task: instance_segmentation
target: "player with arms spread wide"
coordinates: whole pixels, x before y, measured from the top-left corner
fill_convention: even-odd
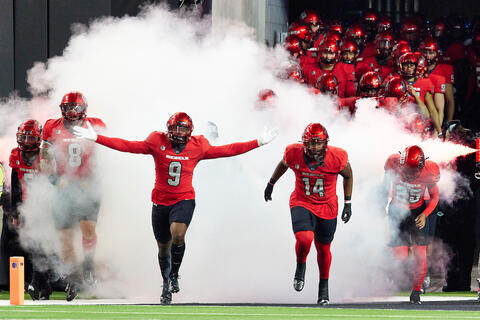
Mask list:
[[[388,216],[392,228],[398,232],[393,232],[390,243],[396,257],[405,260],[408,256],[409,247],[412,247],[414,258],[413,288],[410,297],[410,302],[414,304],[420,304],[420,293],[427,267],[426,260],[426,248],[428,231],[425,227],[426,219],[433,211],[438,204],[439,196],[438,182],[440,177],[439,167],[435,162],[426,160],[422,149],[417,145],[407,147],[401,154],[392,154],[385,163],[385,190],[391,195],[392,199],[388,209]],[[425,193],[427,189],[431,200],[426,204],[424,200]]]
[[[185,234],[193,216],[195,205],[195,194],[192,182],[194,169],[200,160],[234,156],[247,152],[272,141],[278,133],[278,130],[265,131],[260,138],[246,142],[236,143],[220,146],[211,146],[205,136],[192,136],[193,123],[190,117],[184,112],[178,112],[171,116],[167,123],[167,133],[156,131],[152,132],[145,141],[131,141],[97,135],[93,128],[86,129],[78,127],[74,129],[78,137],[91,140],[118,151],[152,155],[154,159],[156,176],[154,188],[152,192],[152,224],[154,235],[158,245],[158,260],[163,280],[163,288],[160,300],[162,304],[171,304],[172,294],[179,291],[178,274],[185,250]]]
[[[290,168],[295,172],[295,188],[290,198],[290,207],[293,230],[295,234],[296,242],[295,248],[297,260],[297,264],[293,286],[296,291],[301,291],[304,286],[306,261],[313,239],[317,250],[317,261],[319,268],[319,291],[317,303],[324,305],[329,303],[328,285],[329,273],[332,258],[330,247],[337,226],[338,201],[336,190],[337,178],[339,174],[343,177],[343,185],[345,201],[341,219],[347,224],[351,216],[351,198],[353,186],[353,174],[346,151],[340,148],[328,145],[329,136],[325,128],[320,123],[311,123],[306,128],[302,137],[303,144],[299,143],[291,144],[285,150],[283,159],[279,163],[266,187],[264,195],[266,201],[271,200],[274,183]]]
[[[94,173],[94,158],[95,144],[89,141],[85,141],[76,137],[72,131],[74,126],[86,126],[87,122],[99,130],[104,129],[105,125],[101,119],[86,117],[87,105],[85,97],[79,92],[70,92],[63,97],[60,106],[63,117],[47,120],[44,126],[40,151],[40,161],[41,171],[49,176],[50,181],[57,186],[57,198],[53,212],[55,227],[60,232],[62,256],[65,267],[67,286],[67,301],[71,301],[77,296],[81,283],[80,271],[83,272],[83,280],[88,284],[95,283],[94,254],[97,241],[96,231],[96,223],[99,211],[100,201],[96,187],[96,177]],[[77,263],[74,248],[74,227],[79,223],[82,235],[82,244],[84,255],[84,259],[81,270]]]

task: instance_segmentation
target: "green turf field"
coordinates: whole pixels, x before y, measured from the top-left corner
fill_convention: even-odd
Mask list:
[[[383,319],[480,319],[480,312],[458,311],[429,311],[407,310],[382,310],[360,309],[334,309],[312,308],[264,307],[227,307],[207,306],[203,307],[195,306],[143,306],[121,305],[84,305],[52,306],[10,306],[0,307],[0,319],[173,319],[177,320],[190,319],[209,319],[218,320],[251,319],[259,320],[264,319]]]

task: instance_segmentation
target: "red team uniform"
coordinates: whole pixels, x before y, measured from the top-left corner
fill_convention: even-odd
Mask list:
[[[357,63],[355,69],[355,76],[358,82],[360,80],[361,76],[365,73],[369,71],[376,71],[380,76],[382,80],[386,79],[389,76],[396,74],[393,59],[390,59],[386,65],[380,65],[377,60],[375,56],[370,56],[372,57],[367,57]]]
[[[47,120],[44,126],[42,138],[45,141],[53,145],[55,149],[55,156],[57,175],[77,179],[87,179],[91,178],[93,168],[92,157],[94,153],[95,144],[91,142],[79,139],[66,127],[63,118]],[[90,122],[91,125],[98,130],[102,130],[106,128],[105,124],[100,119],[87,117],[82,127],[86,127],[86,121]]]
[[[338,212],[338,198],[336,192],[336,188],[338,173],[344,169],[348,161],[348,157],[346,151],[340,148],[329,146],[326,153],[323,166],[320,166],[312,171],[306,164],[303,155],[303,145],[299,143],[288,145],[284,153],[284,161],[295,174],[295,189],[292,193],[290,199],[290,208],[297,206],[304,207],[320,218],[325,219],[336,219]]]
[[[247,152],[259,146],[257,140],[252,141],[221,146],[211,146],[207,139],[203,136],[192,136],[190,140],[186,145],[185,149],[178,154],[174,151],[166,134],[162,132],[156,131],[151,133],[145,141],[130,141],[117,138],[112,138],[98,135],[97,143],[119,151],[126,152],[152,155],[155,162],[155,185],[152,191],[152,202],[158,205],[168,206],[183,200],[191,199],[195,199],[195,193],[192,185],[192,181],[194,169],[200,160],[210,159],[233,156]]]
[[[440,174],[438,165],[432,161],[426,161],[422,150],[417,146],[409,146],[400,154],[392,154],[385,163],[385,171],[392,199],[388,212],[388,216],[392,231],[391,235],[390,246],[393,247],[394,253],[397,258],[404,260],[408,257],[408,248],[412,247],[414,258],[413,287],[410,297],[410,303],[420,304],[420,293],[427,268],[426,257],[426,249],[429,232],[426,219],[438,205],[439,195],[437,184]],[[427,205],[424,200],[427,189],[430,199]]]
[[[30,164],[26,164],[21,154],[22,151],[17,147],[12,150],[10,156],[9,160],[9,164],[12,169],[15,173],[20,184],[21,189],[18,191],[21,191],[21,200],[24,201],[27,195],[27,186],[40,171],[40,158],[38,154],[34,161]]]
[[[311,123],[305,129],[302,138],[302,144],[298,143],[292,144],[286,147],[283,158],[277,166],[265,190],[264,196],[266,201],[272,200],[273,187],[277,180],[290,168],[295,173],[295,188],[290,197],[290,208],[293,231],[296,239],[295,249],[297,265],[295,273],[293,286],[296,291],[303,291],[305,279],[306,262],[313,240],[317,251],[317,262],[319,270],[319,280],[318,304],[325,305],[329,303],[328,284],[329,274],[332,257],[330,247],[333,240],[337,224],[338,206],[338,198],[336,193],[337,175],[342,175],[344,179],[344,187],[345,203],[341,217],[342,221],[346,223],[351,219],[351,195],[353,183],[353,176],[346,152],[340,148],[328,146],[328,134],[325,128],[319,123]]]
[[[406,182],[401,179],[398,173],[400,170],[399,166],[401,154],[392,154],[387,160],[385,166],[385,171],[390,171],[395,173],[395,180],[392,181],[392,204],[401,208],[411,210],[421,207],[424,203],[424,197],[427,187],[434,185],[439,181],[440,174],[438,165],[435,162],[427,160],[420,176],[413,180]],[[425,211],[426,217],[433,211],[434,207]]]

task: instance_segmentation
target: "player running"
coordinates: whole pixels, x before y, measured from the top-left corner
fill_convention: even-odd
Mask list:
[[[407,147],[401,154],[392,154],[385,163],[385,183],[386,191],[391,195],[392,200],[388,208],[388,218],[393,232],[390,244],[397,258],[404,260],[408,257],[409,247],[413,249],[414,261],[413,288],[410,297],[411,304],[421,304],[420,294],[427,267],[426,260],[426,250],[428,231],[425,227],[426,219],[433,211],[438,204],[439,196],[439,190],[437,186],[440,177],[439,168],[435,162],[426,160],[422,149],[417,145]],[[427,188],[431,200],[426,205],[424,198]]]
[[[90,285],[95,283],[94,254],[97,241],[96,225],[100,204],[100,199],[95,187],[97,183],[93,168],[95,144],[78,138],[73,134],[73,126],[86,126],[87,122],[99,130],[106,128],[101,119],[86,117],[87,105],[85,97],[79,92],[70,92],[63,97],[60,107],[62,114],[61,118],[47,120],[43,129],[42,142],[40,152],[41,170],[49,176],[50,181],[57,185],[57,198],[53,212],[55,226],[60,234],[62,257],[65,267],[67,286],[67,301],[73,300],[78,294],[82,278],[79,272],[83,272],[83,280]],[[77,265],[77,261],[74,250],[74,228],[78,222],[82,233],[82,244],[84,255],[84,260],[81,267]]]
[[[278,133],[276,129],[264,132],[262,136],[257,139],[249,141],[220,146],[211,146],[205,136],[192,136],[193,123],[190,117],[184,112],[177,112],[168,119],[167,126],[167,133],[156,131],[152,132],[145,141],[131,141],[98,135],[92,127],[85,128],[75,127],[74,132],[80,138],[90,140],[119,151],[126,152],[152,155],[154,159],[156,176],[154,188],[152,192],[152,224],[154,235],[158,245],[158,260],[163,280],[163,288],[160,303],[165,304],[171,304],[172,294],[180,290],[178,282],[178,274],[185,250],[185,234],[193,216],[195,205],[195,193],[192,185],[193,171],[200,160],[235,156],[249,151],[272,141]]]
[[[264,192],[265,201],[273,200],[271,196],[274,185],[281,176],[290,168],[294,171],[296,179],[295,188],[290,198],[290,207],[293,230],[296,238],[296,243],[295,247],[297,262],[293,286],[296,291],[301,291],[304,286],[307,256],[310,250],[313,239],[317,250],[317,261],[319,268],[319,290],[317,303],[324,305],[329,303],[328,283],[329,273],[332,258],[330,247],[337,225],[338,200],[336,192],[337,175],[343,176],[344,206],[341,218],[344,223],[348,222],[351,216],[351,200],[353,185],[353,174],[346,151],[340,148],[328,145],[329,136],[325,128],[320,123],[311,123],[305,129],[302,138],[303,144],[295,143],[290,145],[285,149],[284,156],[277,166]]]
[[[27,197],[29,186],[32,181],[40,172],[40,164],[39,149],[41,141],[42,127],[38,121],[34,120],[26,120],[18,127],[16,136],[18,147],[12,149],[9,159],[9,164],[12,169],[11,174],[11,198],[12,212],[14,219],[14,224],[17,228],[21,228],[23,219],[20,215],[18,208]],[[27,287],[27,291],[33,300],[48,300],[52,291],[49,279],[49,263],[48,258],[40,247],[35,248],[29,248],[29,254],[32,261],[32,281]]]

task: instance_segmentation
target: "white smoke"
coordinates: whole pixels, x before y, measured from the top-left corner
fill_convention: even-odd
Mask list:
[[[186,239],[186,253],[180,272],[181,292],[174,296],[173,302],[268,302],[311,303],[317,301],[318,271],[314,246],[308,259],[305,289],[300,294],[293,290],[292,283],[295,266],[294,238],[291,226],[288,200],[295,183],[291,170],[276,184],[272,202],[264,203],[263,191],[286,146],[299,140],[306,125],[311,122],[322,122],[330,133],[330,144],[347,150],[354,173],[353,216],[348,224],[339,223],[332,247],[333,259],[330,284],[332,301],[390,293],[393,287],[380,275],[395,267],[385,246],[388,238],[387,224],[378,191],[383,175],[383,165],[388,156],[412,144],[424,145],[423,141],[404,132],[393,117],[377,111],[368,99],[359,101],[355,122],[338,115],[330,98],[312,95],[304,86],[275,79],[275,68],[288,58],[282,49],[270,50],[256,43],[249,28],[227,24],[220,30],[212,31],[207,20],[199,20],[193,15],[180,17],[160,7],[148,7],[139,17],[107,18],[94,21],[90,26],[78,26],[62,56],[52,58],[46,63],[38,63],[30,70],[28,79],[32,93],[49,98],[45,113],[59,117],[58,104],[63,94],[73,90],[84,93],[89,103],[88,116],[101,118],[108,126],[108,135],[134,140],[144,140],[152,130],[164,131],[167,118],[176,111],[185,111],[193,118],[196,134],[207,133],[209,120],[217,125],[219,135],[216,144],[255,139],[265,125],[279,126],[281,135],[271,144],[238,157],[200,162],[194,176],[197,206]],[[96,292],[99,296],[141,298],[158,301],[161,290],[161,278],[157,261],[157,249],[151,228],[151,209],[150,194],[154,181],[154,166],[151,156],[125,154],[99,147],[99,170],[102,181],[102,206],[97,226],[98,242],[96,257],[101,283]],[[270,87],[275,93],[274,108],[255,110],[258,91]],[[425,153],[434,160],[445,145],[436,140]],[[32,215],[40,215],[35,206],[41,197],[31,196],[25,206]],[[340,201],[343,197],[341,176],[337,189]]]

